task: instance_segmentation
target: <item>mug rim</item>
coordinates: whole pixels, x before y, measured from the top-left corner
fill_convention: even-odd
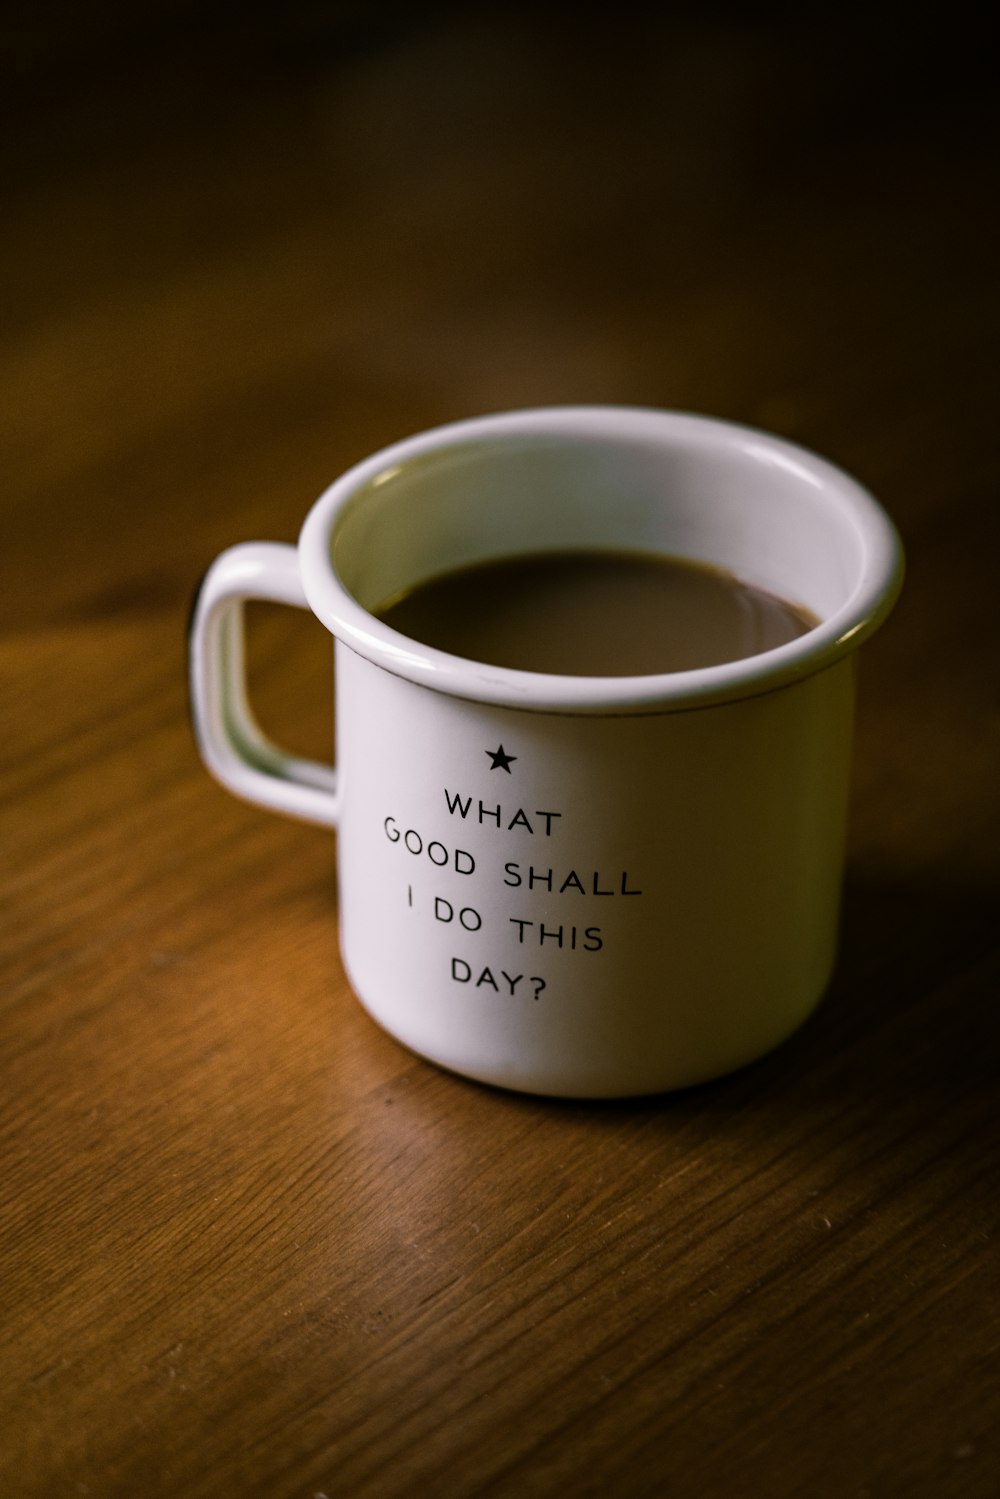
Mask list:
[[[534,407],[457,420],[436,426],[390,444],[350,468],[323,491],[310,510],[301,529],[298,551],[303,585],[311,609],[340,642],[388,672],[452,697],[536,712],[616,713],[670,711],[737,700],[776,690],[832,666],[870,637],[891,611],[902,585],[904,565],[902,544],[894,523],[868,490],[843,469],[795,442],[749,425],[695,413],[637,406],[588,404]],[[335,571],[331,546],[337,523],[359,492],[388,471],[424,455],[503,436],[598,437],[602,435],[654,439],[680,447],[735,451],[756,461],[771,460],[809,485],[818,486],[845,511],[861,540],[864,555],[860,577],[845,604],[802,636],[770,650],[710,667],[641,676],[568,676],[501,667],[444,652],[395,631],[357,601]]]

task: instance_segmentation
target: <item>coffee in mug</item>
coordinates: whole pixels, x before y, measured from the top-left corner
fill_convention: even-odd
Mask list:
[[[458,656],[524,671],[590,676],[620,676],[675,672],[716,665],[776,648],[800,636],[819,622],[808,610],[736,578],[726,570],[686,559],[632,552],[567,550],[500,558],[434,576],[373,611],[380,619],[405,636]]]

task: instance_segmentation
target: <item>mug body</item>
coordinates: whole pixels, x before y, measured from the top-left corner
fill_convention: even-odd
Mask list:
[[[536,712],[468,701],[417,686],[339,644],[336,661],[338,752],[344,795],[338,848],[341,949],[352,988],[376,1020],[406,1046],[447,1068],[493,1084],[552,1095],[613,1097],[681,1087],[727,1072],[765,1053],[801,1024],[820,998],[833,968],[848,783],[853,659],[771,693],[683,712],[603,715]]]
[[[834,961],[848,791],[855,649],[887,613],[899,584],[899,541],[878,505],[852,479],[813,454],[750,429],[690,416],[613,408],[556,408],[456,424],[399,444],[354,469],[318,502],[301,533],[300,562],[309,605],[336,635],[337,757],[341,794],[339,861],[341,946],[351,985],[379,1023],[413,1050],[451,1069],[502,1086],[565,1096],[625,1096],[694,1084],[757,1058],[802,1023],[822,994]],[[445,654],[396,633],[376,617],[379,604],[432,576],[487,559],[570,547],[654,552],[717,565],[811,610],[821,623],[790,645],[717,667],[652,677],[559,677],[510,670]]]

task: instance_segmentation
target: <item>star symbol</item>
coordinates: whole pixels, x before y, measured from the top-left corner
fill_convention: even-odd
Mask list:
[[[506,753],[501,743],[496,751],[484,751],[492,760],[491,769],[502,769],[511,775],[510,766],[518,757]]]

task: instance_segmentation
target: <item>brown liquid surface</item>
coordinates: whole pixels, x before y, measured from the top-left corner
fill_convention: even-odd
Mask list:
[[[479,564],[434,577],[375,611],[388,625],[416,641],[468,659],[526,671],[589,676],[627,676],[691,670],[755,655],[800,637],[819,622],[808,610],[744,583],[722,569],[668,557],[629,552],[567,551],[523,555]]]

